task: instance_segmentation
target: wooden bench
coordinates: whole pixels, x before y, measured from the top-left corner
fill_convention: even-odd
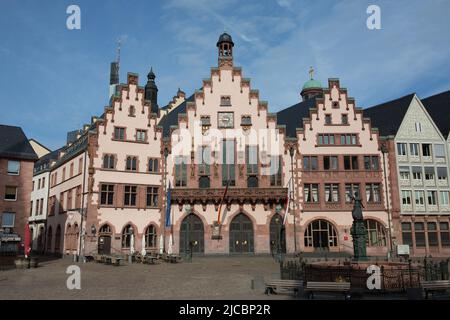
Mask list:
[[[428,299],[428,296],[430,292],[441,291],[446,291],[450,289],[450,280],[436,280],[434,281],[426,281],[422,282],[421,286],[425,293],[425,298]]]
[[[298,295],[299,290],[302,286],[302,282],[297,280],[281,280],[277,279],[275,280],[271,280],[265,283],[265,294],[269,295],[271,293],[277,294],[280,290],[286,290],[293,291],[295,295]]]
[[[325,292],[334,293],[336,292],[343,293],[346,300],[349,298],[350,284],[349,282],[307,282],[305,290],[307,292],[309,292],[309,297],[310,299],[314,299],[314,292]]]

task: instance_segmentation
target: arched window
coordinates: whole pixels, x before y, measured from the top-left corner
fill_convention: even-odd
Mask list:
[[[52,236],[52,229],[51,225],[48,229],[47,236],[47,251],[50,252],[51,252]]]
[[[337,233],[334,227],[329,221],[320,219],[312,222],[308,225],[305,231],[304,239],[304,243],[305,247],[311,247],[324,249],[337,246]]]
[[[62,226],[58,225],[56,230],[55,237],[55,242],[54,251],[55,253],[59,253],[61,249],[60,245],[61,243],[61,227]]]
[[[75,223],[73,227],[73,250],[77,250],[78,245],[79,231],[78,225]]]
[[[126,160],[126,170],[132,171],[136,171],[137,169],[137,157],[128,156]]]
[[[115,159],[114,155],[109,154],[105,154],[107,155],[104,155],[103,164],[103,168],[108,169],[114,169],[115,167]]]
[[[145,232],[145,246],[148,247],[156,247],[157,235],[155,226],[151,225],[149,226],[148,226]]]
[[[375,220],[371,219],[366,219],[365,222],[368,235],[367,240],[367,246],[386,246],[386,233],[385,228],[382,224]]]
[[[72,250],[73,248],[73,241],[72,237],[73,235],[72,231],[72,227],[69,223],[66,228],[65,237],[65,249],[68,250]]]
[[[128,226],[125,226],[122,232],[122,248],[130,248],[131,242],[131,235],[134,234],[134,231],[131,225],[126,225]]]
[[[101,234],[110,234],[112,233],[111,228],[109,224],[104,224],[104,225],[100,227],[99,232]]]
[[[135,107],[131,105],[129,108],[129,116],[135,116]]]

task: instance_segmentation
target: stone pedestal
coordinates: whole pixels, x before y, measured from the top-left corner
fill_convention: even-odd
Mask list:
[[[351,229],[351,234],[353,239],[354,257],[353,256],[354,261],[366,261],[368,260],[367,256],[366,247],[367,235],[367,231],[363,220],[354,220]]]

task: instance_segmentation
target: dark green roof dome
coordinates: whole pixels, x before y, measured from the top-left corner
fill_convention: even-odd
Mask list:
[[[224,32],[222,35],[221,34],[217,43],[217,47],[220,43],[224,42],[228,42],[232,44],[234,47],[234,44],[232,40],[232,38],[228,33]]]
[[[322,86],[320,82],[316,80],[312,79],[310,79],[303,85],[302,90],[314,88],[322,88]]]

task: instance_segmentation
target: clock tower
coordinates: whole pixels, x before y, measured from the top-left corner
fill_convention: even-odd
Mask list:
[[[227,66],[233,67],[233,50],[234,44],[232,40],[232,38],[228,33],[224,32],[222,35],[221,34],[217,43],[218,51],[218,67]]]

